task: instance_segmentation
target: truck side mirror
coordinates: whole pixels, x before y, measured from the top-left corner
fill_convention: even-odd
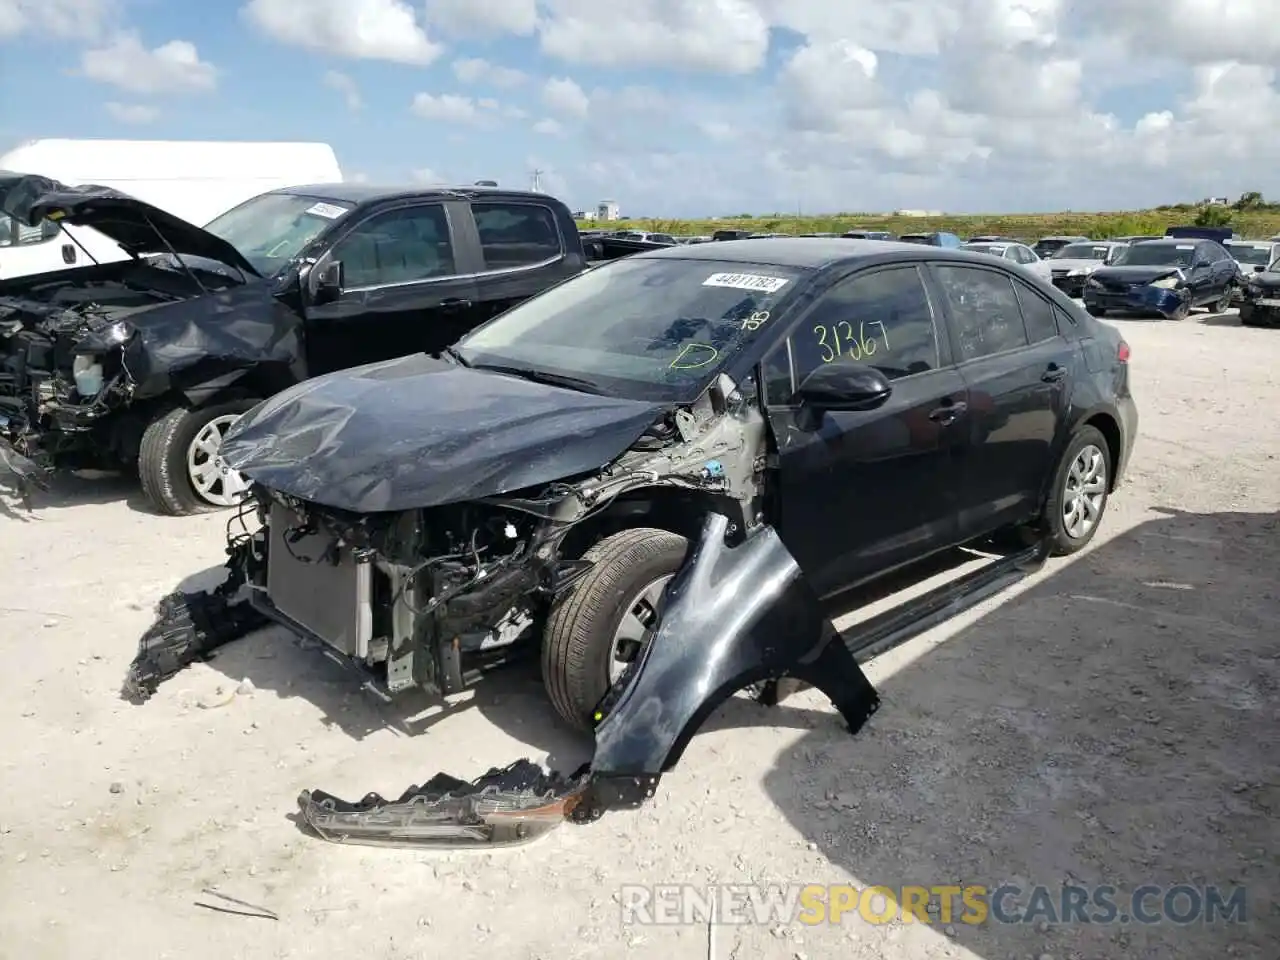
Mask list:
[[[334,260],[327,263],[311,275],[311,302],[316,305],[323,305],[337,300],[341,295],[343,287],[343,278],[342,261]]]

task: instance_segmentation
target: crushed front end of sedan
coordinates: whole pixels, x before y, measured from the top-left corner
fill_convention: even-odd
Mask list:
[[[11,476],[47,475],[56,469],[117,468],[137,462],[146,432],[167,428],[186,407],[204,403],[210,423],[225,410],[239,413],[245,408],[236,387],[256,376],[286,384],[297,379],[298,323],[270,294],[269,285],[236,249],[216,236],[114,189],[92,186],[72,188],[38,176],[0,176],[0,208],[26,222],[69,222],[95,227],[128,252],[128,259],[0,280],[0,445]],[[206,468],[215,483],[217,463],[210,457]]]
[[[388,696],[416,687],[449,696],[530,643],[541,646],[548,694],[565,721],[596,736],[596,754],[590,766],[566,775],[550,774],[524,761],[469,783],[438,775],[391,801],[372,795],[352,804],[315,790],[299,798],[305,820],[325,838],[374,843],[514,843],[534,838],[563,819],[592,820],[609,808],[643,803],[712,709],[742,687],[793,678],[827,693],[855,732],[877,707],[877,696],[764,515],[767,431],[761,411],[722,373],[693,405],[675,408],[577,392],[420,355],[310,381],[266,402],[238,425],[223,449],[228,461],[253,482],[238,534],[229,540],[228,580],[214,594],[171,596],[156,627],[143,638],[125,688],[134,699],[146,699],[163,679],[258,625],[280,623],[315,642]],[[448,416],[448,398],[470,396],[484,401]],[[620,609],[623,629],[606,636],[596,628]],[[411,440],[390,441],[409,422],[421,425]]]

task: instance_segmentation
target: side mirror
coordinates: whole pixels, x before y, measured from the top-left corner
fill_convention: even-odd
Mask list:
[[[311,300],[313,304],[320,305],[335,301],[340,297],[343,287],[343,273],[341,261],[334,260],[327,263],[320,269],[313,272],[310,279]]]
[[[795,396],[800,403],[815,410],[844,411],[863,411],[873,409],[883,404],[891,394],[893,388],[886,376],[876,368],[861,364],[823,364],[806,376],[799,386]]]

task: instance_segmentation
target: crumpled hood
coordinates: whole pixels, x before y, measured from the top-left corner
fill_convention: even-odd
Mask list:
[[[333,508],[362,513],[407,510],[504,494],[597,470],[618,457],[653,424],[664,408],[647,402],[597,396],[458,365],[422,353],[313,378],[272,397],[244,416],[228,434],[220,452],[229,466],[270,489]]]
[[[1101,268],[1093,272],[1093,278],[1099,280],[1110,280],[1129,283],[1150,283],[1169,276],[1178,274],[1182,268],[1169,265],[1154,265],[1150,266],[1140,265],[1120,265]]]
[[[32,227],[43,219],[90,227],[110,238],[134,256],[173,252],[217,261],[254,277],[260,276],[257,270],[228,242],[163,210],[115,189],[96,185],[72,187],[45,177],[0,171],[0,209]]]
[[[1255,272],[1248,274],[1249,282],[1268,289],[1274,289],[1280,286],[1280,272],[1268,271],[1262,272]]]

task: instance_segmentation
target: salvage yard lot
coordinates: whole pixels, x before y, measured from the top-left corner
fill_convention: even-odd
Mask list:
[[[859,736],[849,738],[822,697],[805,692],[774,712],[736,699],[708,722],[649,808],[558,831],[527,849],[447,854],[330,845],[302,834],[291,818],[298,791],[317,787],[352,799],[372,790],[389,797],[441,770],[468,778],[525,755],[572,767],[589,751],[556,723],[535,674],[512,668],[443,717],[424,699],[382,707],[333,663],[274,629],[227,647],[216,660],[181,673],[141,708],[118,699],[119,685],[156,600],[190,575],[221,564],[225,516],[165,519],[137,511],[135,488],[117,479],[77,479],[0,517],[4,674],[0,713],[6,736],[0,764],[0,957],[166,957],[436,956],[706,958],[705,926],[623,927],[614,895],[624,883],[983,884],[1246,885],[1247,922],[1224,926],[869,925],[851,914],[838,926],[737,926],[718,929],[716,957],[1147,957],[1272,956],[1280,935],[1274,817],[1280,801],[1280,598],[1276,584],[1280,561],[1280,335],[1199,313],[1183,323],[1114,319],[1130,343],[1141,429],[1129,474],[1093,546],[871,664],[885,705]],[[274,910],[279,921],[225,915],[193,906],[205,886]]]

